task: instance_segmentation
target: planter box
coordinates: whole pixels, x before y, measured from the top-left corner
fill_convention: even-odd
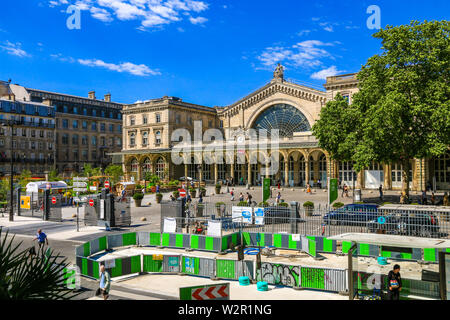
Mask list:
[[[305,215],[307,216],[311,216],[313,215],[314,207],[304,207],[305,211]]]
[[[138,200],[134,199],[135,205],[137,207],[141,207],[142,199]]]

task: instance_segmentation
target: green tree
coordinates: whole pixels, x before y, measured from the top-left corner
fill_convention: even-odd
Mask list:
[[[83,174],[84,177],[88,177],[92,176],[94,171],[93,170],[92,165],[87,163],[84,163],[83,168],[82,170]]]
[[[51,170],[48,175],[48,180],[51,181],[60,181],[62,179],[59,175],[57,170],[55,169],[53,170]]]
[[[336,158],[356,161],[355,170],[360,171],[367,167],[372,161],[388,163],[398,162],[402,164],[403,191],[409,196],[410,161],[415,158],[422,158],[441,155],[448,150],[450,142],[450,76],[450,44],[449,40],[450,26],[448,21],[419,22],[414,21],[409,24],[395,27],[389,26],[373,35],[382,42],[382,53],[369,58],[358,74],[359,90],[353,97],[353,104],[345,111],[345,107],[338,97],[321,110],[321,118],[313,128],[314,134],[319,138],[319,143]],[[330,137],[325,137],[325,130],[329,130]],[[343,111],[342,116],[336,115],[337,111]],[[335,142],[343,146],[332,146]]]
[[[119,182],[124,173],[123,174],[122,166],[118,165],[113,165],[111,164],[106,167],[104,171],[106,175],[110,176],[113,184]]]
[[[26,170],[22,170],[20,175],[19,178],[19,182],[22,187],[24,187],[28,184],[29,180],[30,179],[32,175],[31,171],[24,169]]]

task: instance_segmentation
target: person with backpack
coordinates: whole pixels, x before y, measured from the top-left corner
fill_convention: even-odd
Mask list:
[[[400,292],[402,289],[402,284],[400,272],[400,267],[397,263],[393,268],[388,274],[388,300],[399,300],[400,298]]]
[[[108,299],[109,295],[111,281],[109,272],[108,272],[103,264],[100,267],[100,273],[101,271],[100,279],[100,283],[99,288],[97,291],[98,295],[101,293],[103,295],[103,299],[106,300]]]

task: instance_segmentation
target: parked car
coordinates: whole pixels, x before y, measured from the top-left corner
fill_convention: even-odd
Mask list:
[[[425,213],[421,212],[412,214],[405,213],[397,214],[399,213],[390,214],[384,217],[386,221],[382,224],[380,224],[377,219],[369,222],[368,225],[369,232],[376,232],[380,230],[384,233],[409,236],[430,237],[439,237],[440,235],[439,221],[435,215],[431,213]]]
[[[362,225],[372,220],[375,220],[378,216],[378,205],[374,204],[348,204],[342,207],[331,211],[323,217],[324,224],[335,225]]]

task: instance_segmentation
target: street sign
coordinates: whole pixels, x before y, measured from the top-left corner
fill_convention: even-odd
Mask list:
[[[81,188],[85,188],[87,187],[87,183],[85,182],[79,182],[75,181],[77,182],[73,182],[73,187]]]
[[[94,206],[94,201],[95,200],[91,199],[89,200],[89,204],[91,207]]]
[[[186,197],[186,190],[181,188],[179,189],[178,189],[180,197]]]
[[[386,221],[385,217],[378,217],[378,223],[380,224],[384,224]]]
[[[180,288],[180,300],[230,300],[229,287],[229,283],[223,283],[221,284],[217,284],[200,286]]]
[[[110,185],[109,181],[105,181],[104,183],[104,187],[106,188],[110,188]]]
[[[86,192],[87,190],[87,188],[73,188],[73,191],[76,192]]]
[[[97,186],[91,186],[89,187],[91,191],[97,191]]]
[[[52,203],[52,204],[56,204],[57,200],[56,201],[56,197],[52,197],[52,201],[51,199]]]
[[[86,177],[73,177],[73,181],[88,181],[88,178]]]

